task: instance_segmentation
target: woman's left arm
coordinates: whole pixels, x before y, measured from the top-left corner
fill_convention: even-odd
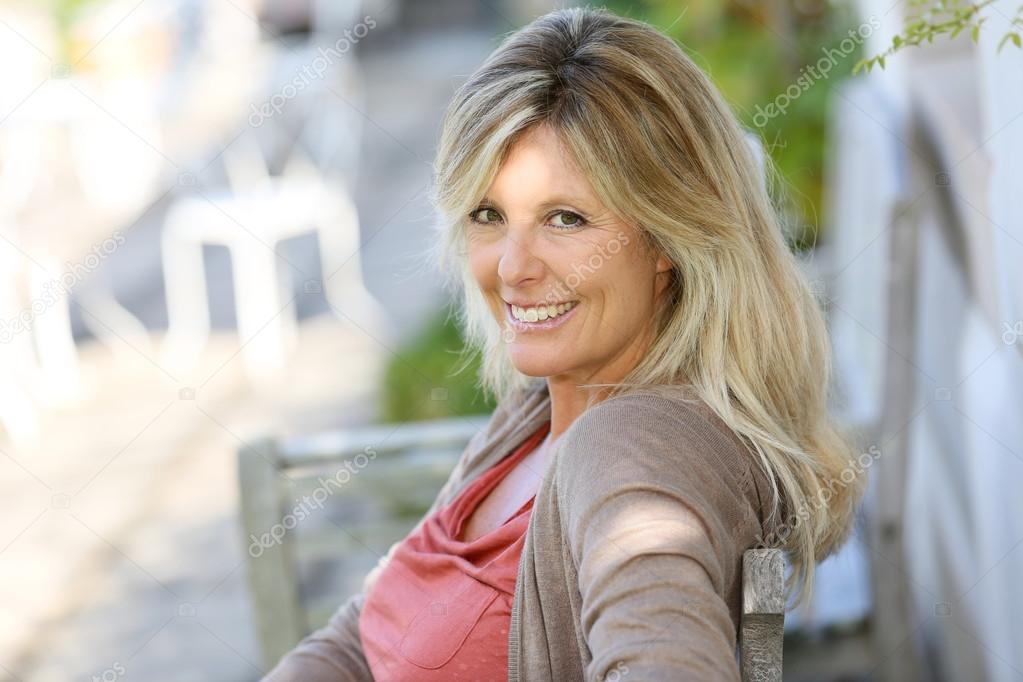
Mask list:
[[[739,681],[734,627],[726,597],[740,567],[742,552],[754,534],[744,522],[749,504],[733,473],[742,454],[729,450],[717,430],[693,412],[666,400],[645,401],[629,396],[604,402],[585,413],[567,434],[558,458],[558,485],[566,534],[577,570],[582,605],[581,624],[592,656],[585,679]]]

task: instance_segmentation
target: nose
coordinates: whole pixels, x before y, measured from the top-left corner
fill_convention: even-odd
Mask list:
[[[512,236],[507,232],[503,238],[503,249],[498,266],[498,275],[507,286],[512,287],[528,283],[542,279],[544,271],[544,263],[536,254],[532,244],[523,233]]]

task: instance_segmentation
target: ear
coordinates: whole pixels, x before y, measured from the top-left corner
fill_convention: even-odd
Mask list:
[[[671,280],[671,272],[673,268],[672,264],[668,258],[663,254],[659,253],[656,265],[655,280],[655,297],[659,298],[668,286]]]

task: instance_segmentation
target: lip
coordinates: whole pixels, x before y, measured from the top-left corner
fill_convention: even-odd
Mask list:
[[[533,323],[520,321],[512,315],[511,304],[505,302],[506,314],[506,319],[510,327],[517,332],[528,332],[553,330],[565,324],[574,314],[582,303],[577,303],[566,313],[555,318]]]
[[[536,307],[546,305],[558,305],[575,301],[576,299],[553,302],[544,300],[532,302],[524,302],[502,299],[505,303],[522,308]]]

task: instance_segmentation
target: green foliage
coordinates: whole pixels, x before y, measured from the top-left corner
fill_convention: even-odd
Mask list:
[[[902,33],[894,36],[891,45],[881,54],[862,59],[854,66],[853,74],[865,68],[869,73],[875,64],[885,69],[885,58],[907,47],[930,43],[937,37],[946,36],[951,39],[968,29],[974,44],[978,41],[981,28],[987,18],[984,11],[994,0],[985,0],[975,3],[964,3],[960,0],[909,0],[913,11],[907,19]],[[1012,29],[1006,32],[1000,40],[997,48],[999,52],[1008,42],[1012,42],[1017,48],[1021,47],[1021,31],[1023,27],[1023,5],[1020,5],[1010,23]]]
[[[419,335],[415,338],[390,361],[386,369],[382,393],[381,419],[386,422],[400,422],[451,417],[456,415],[486,413],[494,409],[495,403],[475,386],[480,361],[476,356],[462,371],[455,373],[462,364],[464,341],[449,311],[444,310],[433,318]]]
[[[790,229],[790,241],[795,249],[811,248],[820,234],[818,218],[823,192],[823,172],[826,162],[826,126],[828,105],[832,90],[848,75],[850,65],[861,55],[860,39],[846,53],[838,50],[855,26],[850,8],[823,0],[771,3],[712,0],[684,5],[684,10],[676,0],[614,0],[603,4],[618,14],[644,20],[672,37],[707,72],[734,109],[745,127],[761,136],[786,186],[778,198]],[[800,88],[798,96],[786,99],[785,113],[764,117],[763,111],[794,86]],[[813,78],[809,73],[829,55],[836,55],[825,77]]]
[[[53,17],[57,23],[58,36],[59,60],[70,65],[71,59],[70,51],[71,33],[75,22],[88,10],[89,6],[97,4],[103,0],[37,0]]]

